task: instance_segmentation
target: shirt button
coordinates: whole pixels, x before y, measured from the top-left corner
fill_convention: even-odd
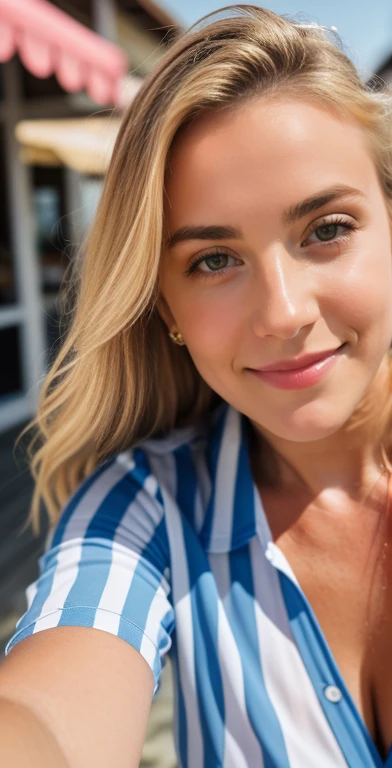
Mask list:
[[[340,701],[342,697],[342,695],[341,690],[337,687],[333,685],[330,685],[325,688],[324,693],[325,697],[331,702],[336,703]]]
[[[269,543],[266,550],[265,551],[265,555],[267,559],[271,562],[274,560],[274,552],[270,544],[271,543]]]

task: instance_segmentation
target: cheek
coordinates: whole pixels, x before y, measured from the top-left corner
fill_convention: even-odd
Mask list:
[[[242,312],[236,304],[219,301],[219,298],[212,298],[199,302],[195,302],[194,307],[188,304],[186,318],[184,314],[184,326],[189,344],[192,353],[199,354],[209,358],[216,356],[220,359],[229,351],[234,349],[236,340],[240,335],[240,330],[243,326]]]
[[[208,287],[204,290],[192,292],[186,292],[186,296],[177,305],[176,317],[187,344],[190,353],[198,369],[202,376],[208,372],[221,371],[227,370],[236,354],[244,337],[246,326],[246,314],[244,310],[244,302],[229,287],[220,285]]]
[[[342,320],[362,336],[369,334],[376,330],[382,333],[392,333],[392,258],[388,242],[380,241],[376,242],[368,235],[361,244],[361,248],[345,255],[346,263],[341,263],[341,267],[331,280],[331,286],[325,285],[325,293],[326,299],[330,298],[340,314]]]

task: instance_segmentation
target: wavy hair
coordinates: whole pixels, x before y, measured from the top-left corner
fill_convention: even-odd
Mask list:
[[[164,182],[169,150],[180,129],[204,113],[237,104],[252,97],[278,94],[309,99],[338,111],[341,116],[360,125],[367,134],[386,201],[392,205],[391,93],[380,79],[376,88],[364,84],[354,65],[344,53],[337,35],[315,24],[298,22],[252,5],[231,6],[204,18],[175,42],[151,72],[123,116],[97,212],[85,242],[74,260],[65,295],[68,323],[61,346],[42,383],[37,413],[18,438],[32,431],[27,453],[35,485],[30,514],[34,532],[38,533],[40,505],[43,500],[52,524],[56,521],[64,504],[79,484],[104,459],[158,433],[193,424],[210,410],[217,396],[201,378],[186,348],[173,345],[157,309],[159,290],[159,270],[164,232]],[[384,414],[384,426],[391,419],[392,407],[390,397]]]

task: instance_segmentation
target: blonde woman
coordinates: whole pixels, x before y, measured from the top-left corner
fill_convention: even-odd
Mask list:
[[[75,306],[67,337],[43,387],[31,464],[36,480],[32,519],[37,526],[41,498],[54,525],[37,581],[28,588],[29,606],[9,643],[0,676],[2,731],[0,755],[16,722],[25,724],[26,742],[8,740],[20,755],[33,743],[41,766],[46,742],[49,765],[137,767],[141,755],[152,697],[157,694],[163,664],[169,653],[174,667],[175,739],[179,765],[184,767],[361,768],[392,766],[392,621],[390,496],[392,285],[392,163],[391,98],[386,89],[369,91],[329,30],[292,21],[253,6],[238,6],[190,31],[169,50],[124,116],[98,212],[83,255],[75,269]]]

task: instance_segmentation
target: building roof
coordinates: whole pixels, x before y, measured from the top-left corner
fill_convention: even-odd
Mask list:
[[[129,12],[145,17],[145,21],[151,29],[151,24],[159,23],[159,26],[173,28],[179,30],[181,29],[181,25],[177,19],[159,4],[153,0],[119,0],[119,7]]]
[[[389,72],[392,68],[392,52],[391,54],[381,65],[377,70],[377,74],[381,76],[383,76],[385,72]]]
[[[379,66],[374,75],[369,79],[367,84],[374,90],[378,90],[382,87],[384,82],[391,86],[392,84],[392,54],[385,59],[383,63]]]

